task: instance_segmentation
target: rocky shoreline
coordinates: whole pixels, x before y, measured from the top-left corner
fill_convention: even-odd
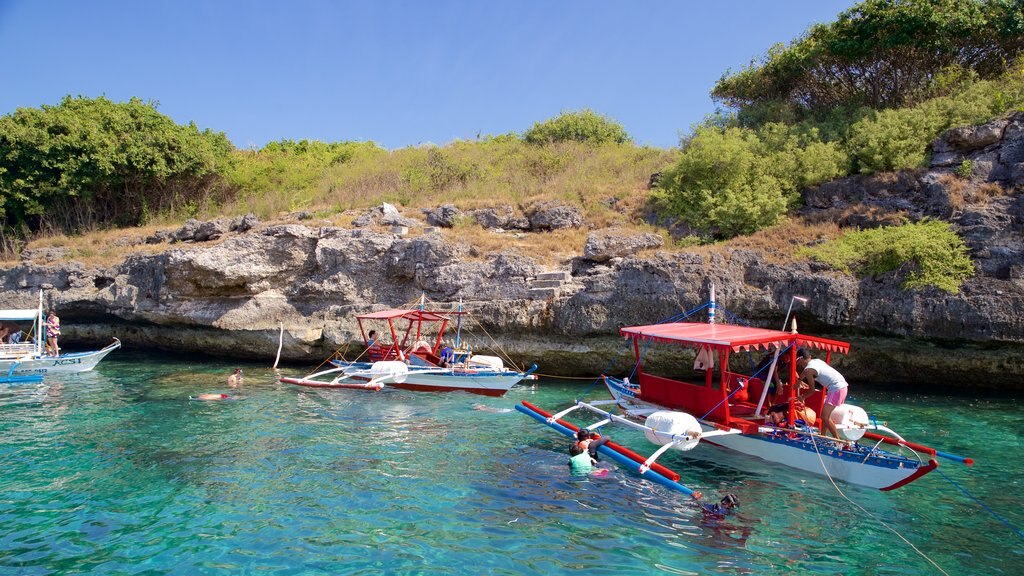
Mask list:
[[[802,331],[852,341],[853,353],[838,362],[851,380],[1024,390],[1024,194],[1024,113],[970,131],[952,131],[934,144],[933,167],[924,171],[850,178],[805,191],[804,218],[830,219],[861,227],[889,223],[895,214],[908,219],[940,218],[951,222],[969,246],[978,271],[955,296],[936,289],[901,290],[898,272],[859,280],[812,262],[777,264],[756,249],[697,252],[650,251],[660,245],[660,237],[603,230],[592,233],[580,256],[554,270],[511,250],[484,255],[430,227],[415,237],[355,223],[352,228],[290,224],[260,224],[251,218],[222,223],[194,223],[177,232],[138,242],[176,242],[157,255],[136,254],[110,267],[88,266],[61,258],[58,248],[26,251],[20,264],[4,271],[0,299],[6,308],[33,307],[38,287],[63,318],[66,346],[104,343],[116,335],[127,349],[156,349],[243,358],[274,358],[280,325],[285,328],[284,360],[314,364],[359,339],[353,314],[413,302],[423,294],[429,301],[453,303],[461,299],[495,341],[521,364],[537,363],[544,374],[597,374],[623,347],[616,333],[620,326],[652,323],[700,305],[714,282],[721,306],[753,325],[778,327],[794,294],[810,298],[795,311]],[[524,226],[580,225],[569,207],[553,206],[545,214],[504,215]],[[453,207],[440,207],[427,218],[439,226],[452,219]],[[971,172],[966,179],[953,173],[968,160]],[[368,220],[380,224],[387,211],[382,209]],[[482,225],[498,210],[477,215]],[[390,223],[421,225],[412,220]]]

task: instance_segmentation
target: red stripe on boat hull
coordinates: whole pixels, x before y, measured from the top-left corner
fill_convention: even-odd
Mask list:
[[[404,384],[388,383],[389,387],[416,391],[437,392],[446,392],[463,391],[475,394],[496,397],[504,396],[508,390],[504,389],[493,389],[474,387],[463,387],[441,386],[402,383]]]
[[[885,491],[895,490],[912,482],[930,472],[938,467],[938,463],[935,459],[931,459],[928,465],[920,467],[915,473],[902,480],[891,485],[891,486],[880,488],[880,490]]]

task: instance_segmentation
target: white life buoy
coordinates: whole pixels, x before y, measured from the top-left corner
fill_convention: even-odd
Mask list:
[[[835,424],[840,435],[847,440],[855,441],[863,437],[870,422],[866,412],[859,406],[848,404],[842,404],[834,409],[830,416],[830,421]]]
[[[699,442],[702,429],[698,421],[692,415],[683,412],[667,411],[658,411],[649,415],[644,424],[653,430],[645,430],[645,435],[650,442],[660,445],[664,445],[680,439],[672,436],[687,435],[690,439],[678,443],[673,449],[687,451],[696,447]]]

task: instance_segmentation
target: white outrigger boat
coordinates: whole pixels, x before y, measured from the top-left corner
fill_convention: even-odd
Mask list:
[[[768,386],[780,355],[788,354],[789,382],[797,382],[796,364],[798,348],[824,353],[828,363],[833,353],[848,353],[849,343],[801,334],[795,330],[784,331],[714,323],[714,302],[711,298],[708,323],[676,322],[622,328],[619,333],[632,342],[637,365],[632,379],[602,376],[612,400],[581,401],[554,415],[524,401],[516,409],[570,436],[577,427],[562,419],[579,408],[594,414],[601,419],[586,428],[596,430],[608,424],[624,424],[644,431],[648,440],[662,446],[649,458],[626,456],[628,468],[662,484],[689,494],[673,472],[655,468],[655,460],[669,449],[692,450],[702,441],[741,453],[849,483],[888,491],[910,484],[938,467],[937,456],[969,465],[974,461],[908,441],[894,431],[868,417],[864,410],[848,403],[835,408],[832,418],[842,439],[821,436],[821,419],[801,425],[795,408],[797,392],[794,386],[784,385],[780,398],[788,398],[788,421],[799,425],[774,425],[766,418]],[[651,344],[696,349],[703,362],[698,382],[688,382],[645,372],[643,358]],[[775,353],[764,379],[731,371],[729,361],[732,353],[761,350]],[[821,414],[825,391],[818,390],[806,398],[806,406]],[[621,462],[622,450],[600,448]],[[713,358],[721,369],[714,370]]]
[[[462,391],[491,396],[502,396],[515,384],[526,379],[535,379],[536,364],[527,370],[507,369],[500,357],[473,354],[459,348],[458,336],[453,349],[444,345],[443,336],[453,316],[460,319],[463,312],[438,312],[419,309],[392,309],[356,316],[367,350],[356,361],[332,360],[330,368],[300,378],[280,377],[281,382],[316,388],[350,388],[379,390],[385,386],[422,391]],[[368,326],[380,327],[381,336],[372,338]],[[367,361],[360,361],[365,354]]]
[[[0,382],[11,383],[40,382],[47,374],[62,373],[74,373],[90,371],[108,354],[122,345],[116,337],[111,344],[99,350],[64,354],[57,356],[47,355],[45,346],[46,334],[43,314],[42,295],[40,291],[38,308],[34,309],[14,309],[0,310],[0,320],[10,323],[31,322],[31,329],[22,332],[31,335],[31,341],[7,342],[0,343]]]

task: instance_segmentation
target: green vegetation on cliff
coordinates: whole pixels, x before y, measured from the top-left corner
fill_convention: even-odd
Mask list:
[[[975,272],[966,247],[961,239],[945,221],[924,220],[919,222],[847,233],[831,241],[803,250],[806,255],[840,270],[862,276],[877,275],[899,270],[906,274],[901,287],[908,289],[932,286],[953,294],[957,293],[962,282]]]
[[[62,230],[84,230],[96,225],[134,226],[144,222],[155,213],[176,210],[185,205],[215,201],[217,185],[230,164],[232,147],[224,134],[200,130],[193,124],[182,126],[156,111],[155,105],[135,99],[119,104],[102,97],[94,99],[66,97],[59,105],[20,109],[0,118],[0,217],[7,231]]]
[[[370,142],[280,141],[256,150],[236,150],[223,134],[175,124],[151,104],[68,97],[58,106],[18,110],[0,119],[0,253],[15,254],[18,239],[57,230],[70,233],[127,225],[175,223],[190,217],[206,218],[252,212],[267,220],[302,211],[327,219],[389,201],[413,212],[451,202],[461,209],[508,205],[523,211],[552,200],[580,206],[589,227],[657,222],[692,235],[678,244],[694,245],[753,233],[781,223],[801,204],[801,190],[839,177],[927,166],[930,142],[950,127],[981,123],[1024,107],[1024,0],[865,0],[830,24],[815,26],[787,46],[776,45],[760,60],[738,73],[725,73],[712,95],[727,108],[694,128],[677,149],[666,150],[634,145],[623,125],[591,110],[571,111],[534,124],[523,132],[388,151]],[[885,258],[918,258],[911,250],[891,253]],[[647,190],[655,173],[660,173],[654,190]]]

